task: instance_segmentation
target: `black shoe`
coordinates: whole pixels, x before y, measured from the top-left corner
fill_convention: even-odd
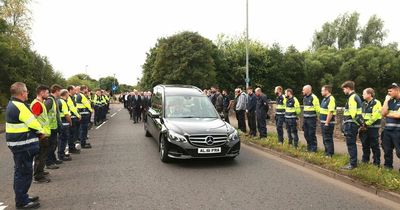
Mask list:
[[[59,169],[59,166],[58,166],[54,164],[53,165],[49,165],[45,167],[48,169],[53,169],[51,170],[55,169]]]
[[[347,165],[342,167],[341,169],[344,170],[352,170],[358,166],[354,166],[350,164]]]
[[[63,161],[70,161],[73,159],[69,156],[66,156],[62,158],[59,158]]]
[[[39,196],[35,196],[27,198],[31,201],[29,202],[35,202],[39,200]]]
[[[87,145],[91,146],[92,145],[88,142],[87,141],[85,145]]]
[[[45,176],[51,174],[47,171],[43,171],[42,174]]]
[[[75,149],[71,149],[70,148],[69,153],[74,154],[80,154],[80,150]]]
[[[83,149],[88,149],[92,148],[91,145],[85,144],[87,145],[82,146]]]
[[[49,183],[51,180],[50,179],[43,176],[43,177],[38,178],[34,178],[34,183]]]
[[[29,202],[28,204],[22,205],[16,205],[16,208],[19,209],[36,209],[40,207],[40,203],[38,202]]]
[[[61,160],[56,160],[55,163],[56,164],[58,165],[63,163],[63,161]]]

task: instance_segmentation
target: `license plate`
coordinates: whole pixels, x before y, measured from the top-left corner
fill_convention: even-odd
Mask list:
[[[221,148],[219,147],[217,148],[198,148],[198,153],[201,154],[210,154],[221,153]]]

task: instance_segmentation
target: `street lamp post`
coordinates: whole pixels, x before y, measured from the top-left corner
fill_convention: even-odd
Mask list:
[[[245,78],[246,84],[246,90],[249,86],[250,79],[249,76],[249,45],[249,38],[248,21],[248,0],[246,0],[246,80]]]

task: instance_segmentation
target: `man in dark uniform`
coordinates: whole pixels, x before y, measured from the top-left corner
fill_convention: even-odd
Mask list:
[[[397,83],[393,83],[388,89],[388,94],[385,99],[384,103],[382,107],[382,114],[386,119],[386,123],[382,139],[382,145],[384,152],[384,156],[385,162],[384,164],[385,168],[393,169],[393,149],[395,149],[397,157],[400,158],[400,87]]]
[[[265,138],[267,135],[267,130],[266,123],[267,115],[269,108],[267,97],[262,91],[261,88],[256,88],[255,92],[257,97],[256,110],[257,126],[260,137],[261,138]]]
[[[222,92],[223,100],[223,113],[225,122],[230,123],[229,118],[229,110],[230,110],[232,106],[232,102],[229,97],[227,90],[223,90]]]
[[[33,168],[33,158],[39,151],[39,141],[44,140],[46,132],[25,103],[28,98],[28,91],[25,84],[20,82],[16,82],[11,86],[10,91],[12,96],[7,106],[6,113],[6,138],[7,144],[13,155],[15,165],[14,168],[14,186],[16,208],[29,209],[37,208],[40,206],[39,197],[29,197],[28,192],[32,182]]]
[[[131,103],[132,115],[134,123],[138,123],[140,112],[140,111],[142,104],[141,100],[141,96],[139,95],[137,89],[136,91],[135,89],[134,94],[131,98]]]
[[[251,137],[252,136],[256,136],[257,132],[256,119],[256,112],[257,98],[253,92],[253,88],[252,87],[248,87],[247,90],[247,97],[246,110],[248,121],[248,125],[250,129],[249,133]]]

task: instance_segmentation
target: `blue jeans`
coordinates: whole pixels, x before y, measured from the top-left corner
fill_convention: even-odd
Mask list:
[[[58,157],[61,161],[65,156],[65,152],[66,146],[68,144],[70,136],[69,125],[63,125],[60,130],[58,141]]]
[[[34,157],[38,152],[38,150],[30,150],[26,151],[17,152],[13,153],[13,157],[15,165],[14,168],[14,185],[15,199],[16,205],[25,205],[30,202],[28,192],[32,182],[33,170],[33,161]]]
[[[284,134],[283,129],[283,125],[285,121],[285,119],[284,115],[276,115],[275,118],[276,127],[278,136],[278,141],[282,143],[283,143],[283,138],[284,140],[283,136]]]
[[[90,115],[86,114],[82,114],[84,115],[81,115],[81,120],[79,128],[79,139],[81,143],[82,146],[86,145],[87,135],[88,131],[88,127],[90,120]]]
[[[307,142],[307,150],[312,152],[316,152],[317,150],[317,144],[316,129],[316,125],[317,121],[316,117],[305,117],[304,120],[303,126],[304,136]]]
[[[58,131],[54,129],[52,129],[51,132],[51,134],[48,140],[49,140],[49,145],[48,154],[46,162],[47,167],[48,166],[54,164],[55,164],[56,160],[55,152],[57,148],[57,139]]]
[[[296,147],[298,146],[298,142],[299,138],[298,137],[297,120],[296,118],[286,118],[286,124],[289,141],[289,144],[292,144],[294,140],[294,146]]]
[[[334,145],[333,136],[334,128],[334,124],[330,124],[327,126],[326,127],[323,123],[321,126],[321,129],[322,133],[324,148],[325,146],[325,155],[330,156],[332,156],[334,153]]]
[[[350,158],[350,164],[353,166],[357,166],[357,149],[356,140],[358,132],[359,127],[357,124],[353,123],[346,123],[343,125],[343,129],[346,140],[348,151]]]
[[[385,161],[384,166],[388,168],[393,168],[393,149],[395,149],[396,154],[399,159],[400,157],[400,131],[398,130],[389,130],[385,129],[382,135],[382,145],[384,152],[384,157]]]

